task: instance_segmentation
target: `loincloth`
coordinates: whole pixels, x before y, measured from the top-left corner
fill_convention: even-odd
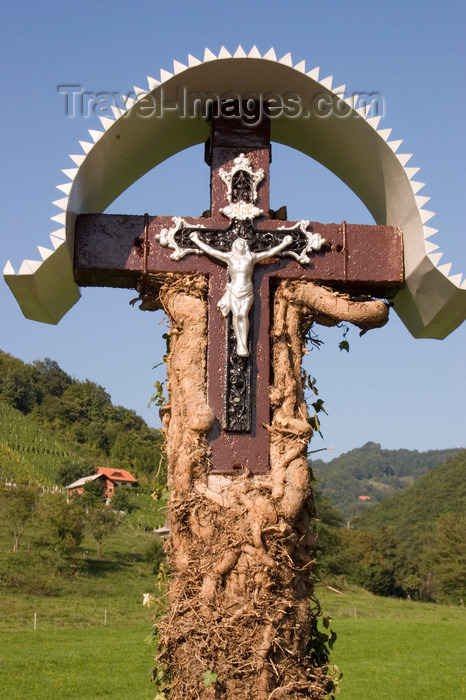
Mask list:
[[[234,313],[238,306],[243,307],[245,302],[253,299],[253,282],[239,289],[234,289],[232,283],[227,283],[225,292],[218,303],[218,306],[225,317],[230,312]]]

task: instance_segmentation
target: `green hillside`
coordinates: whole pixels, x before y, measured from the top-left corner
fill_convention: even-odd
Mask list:
[[[463,605],[466,598],[466,550],[464,534],[466,530],[466,451],[462,451],[446,463],[432,470],[402,492],[386,499],[351,520],[349,528],[339,527],[334,515],[329,519],[325,500],[320,522],[315,525],[319,534],[316,555],[319,569],[325,580],[340,588],[349,583],[356,584],[378,595],[403,597]]]
[[[460,451],[459,448],[421,452],[403,449],[395,450],[382,449],[379,443],[370,442],[362,447],[354,449],[326,463],[321,460],[311,460],[311,466],[320,490],[344,516],[348,520],[386,498],[403,490],[426,473],[444,463]]]
[[[68,484],[80,477],[95,473],[99,467],[126,468],[141,482],[151,484],[159,474],[161,484],[164,478],[163,447],[164,435],[159,431],[150,427],[135,412],[120,406],[114,406],[104,388],[89,380],[78,381],[66,374],[55,361],[48,358],[29,364],[0,351],[0,481],[7,482],[20,478],[29,480],[44,486]]]
[[[92,566],[88,542],[95,540],[100,558],[100,529],[118,527],[117,540],[147,534],[164,523],[167,494],[162,432],[149,427],[137,414],[121,406],[114,406],[104,388],[89,380],[77,381],[65,373],[54,361],[48,358],[29,364],[0,351],[0,548],[6,553],[14,546],[14,553],[0,564],[0,580],[7,589],[24,590],[40,589],[42,595],[50,595],[48,576],[53,569],[60,580],[74,572],[81,576]],[[328,464],[316,459],[311,465],[317,478],[316,496],[320,521],[311,525],[318,536],[315,546],[318,575],[341,589],[351,582],[377,594],[458,603],[465,597],[466,565],[464,558],[466,484],[465,480],[466,452],[457,449],[432,451],[384,450],[374,442],[342,455]],[[64,506],[63,486],[106,466],[127,469],[138,479],[139,488],[126,492],[118,490],[114,522],[106,524],[98,507],[93,518],[84,515],[85,511]],[[26,549],[32,568],[28,577],[17,553]],[[160,541],[148,553],[148,561],[161,561]],[[99,494],[85,493],[87,513]],[[360,495],[371,496],[369,501],[360,501]],[[340,527],[351,518],[351,528]],[[98,569],[102,575],[106,569],[99,564]]]
[[[104,461],[103,457],[96,463],[87,462],[78,446],[67,444],[58,439],[52,432],[41,426],[35,418],[25,415],[0,400],[0,481],[11,482],[21,479],[34,481],[44,486],[51,486],[57,484],[60,480],[60,476],[70,464],[82,465],[82,470],[90,473]]]
[[[419,553],[438,523],[449,516],[459,522],[466,512],[466,449],[456,455],[453,459],[424,475],[415,483],[401,493],[386,499],[353,519],[351,525],[355,528],[375,531],[390,528],[394,535],[405,542],[406,548],[412,557],[419,558]],[[466,547],[463,542],[462,549]]]
[[[316,490],[319,520],[312,525],[318,536],[315,547],[315,555],[319,575],[328,583],[343,591],[348,583],[360,586],[377,595],[401,597],[463,605],[466,598],[466,550],[464,534],[466,530],[466,450],[462,450],[446,463],[432,469],[402,491],[387,498],[351,519],[345,528],[342,519],[326,496]]]

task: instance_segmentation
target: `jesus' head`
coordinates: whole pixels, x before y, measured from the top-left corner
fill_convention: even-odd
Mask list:
[[[245,253],[249,252],[249,247],[247,241],[243,238],[236,238],[232,245],[232,252],[245,254]]]

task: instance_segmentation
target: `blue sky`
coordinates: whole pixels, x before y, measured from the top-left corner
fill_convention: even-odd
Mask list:
[[[379,92],[384,98],[384,116],[380,126],[391,127],[393,139],[404,139],[402,152],[414,153],[409,165],[421,167],[416,179],[428,184],[420,193],[432,197],[427,207],[437,214],[428,224],[440,229],[435,238],[444,254],[442,262],[453,261],[453,272],[466,272],[466,234],[464,230],[465,5],[459,2],[343,2],[339,0],[243,3],[174,1],[170,3],[82,0],[78,3],[17,1],[3,4],[0,12],[1,82],[3,89],[0,141],[0,267],[10,258],[16,271],[24,258],[37,258],[37,245],[49,245],[48,235],[57,228],[49,219],[58,212],[50,202],[64,196],[54,187],[67,181],[60,169],[74,167],[67,154],[81,152],[78,140],[89,140],[87,130],[101,127],[97,117],[66,117],[65,99],[56,86],[76,84],[88,92],[129,92],[135,84],[146,88],[146,75],[158,76],[161,67],[171,71],[173,58],[185,63],[188,52],[202,60],[206,45],[216,54],[223,44],[232,53],[240,43],[247,52],[255,43],[263,54],[273,45],[279,58],[291,50],[295,64],[305,58],[307,70],[320,65],[320,78],[333,74],[335,86],[346,82],[348,92]],[[465,390],[465,324],[444,341],[414,340],[394,314],[388,326],[359,338],[356,330],[349,331],[350,354],[339,352],[340,331],[318,331],[325,343],[320,351],[313,350],[304,365],[316,378],[329,415],[323,422],[324,441],[316,436],[310,449],[334,446],[328,458],[373,439],[387,448],[433,449],[466,445]],[[25,320],[2,278],[0,282],[0,348],[28,362],[49,355],[76,379],[89,378],[106,387],[114,402],[134,409],[153,425],[159,425],[156,409],[147,409],[154,381],[163,379],[163,368],[152,369],[162,359],[162,314],[143,313],[128,304],[135,294],[127,290],[85,289],[79,302],[56,327]],[[351,191],[323,168],[301,154],[276,146],[273,153],[271,207],[287,204],[289,219],[372,223],[371,216]],[[112,205],[110,212],[194,215],[209,207],[208,174],[199,146],[171,159],[138,182]],[[311,183],[312,196],[304,195],[303,182]]]

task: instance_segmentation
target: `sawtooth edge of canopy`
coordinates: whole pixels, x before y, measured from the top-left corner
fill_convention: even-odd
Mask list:
[[[319,81],[319,68],[306,72],[304,60],[294,66],[290,52],[278,60],[273,48],[262,56],[255,46],[247,55],[240,46],[232,56],[223,46],[218,56],[206,48],[203,62],[189,55],[187,65],[174,61],[173,73],[160,69],[160,80],[148,77],[148,89],[134,88],[135,99],[128,98],[125,110],[113,108],[115,119],[100,117],[104,131],[89,130],[93,142],[80,142],[83,154],[70,156],[76,167],[63,171],[71,181],[57,187],[67,196],[53,203],[62,211],[52,219],[62,227],[50,235],[53,249],[38,247],[42,260],[25,260],[16,275],[9,260],[4,270],[4,277],[26,317],[41,322],[56,324],[80,297],[73,273],[75,220],[78,214],[103,212],[121,193],[147,172],[167,158],[186,148],[204,142],[208,135],[208,125],[201,119],[179,118],[175,111],[164,111],[162,116],[143,118],[137,115],[138,101],[148,94],[164,104],[178,100],[181,92],[220,95],[297,95],[306,109],[319,94],[327,100],[342,95],[350,109],[344,118],[332,112],[325,118],[314,116],[306,119],[304,108],[300,116],[278,116],[271,119],[271,140],[296,149],[317,160],[348,185],[368,208],[377,224],[398,226],[403,229],[404,243],[405,284],[393,300],[395,310],[413,336],[443,339],[466,319],[466,283],[461,274],[449,275],[451,263],[439,265],[442,254],[428,238],[438,231],[425,225],[434,214],[422,208],[429,198],[416,194],[425,185],[412,179],[419,169],[405,166],[412,154],[398,154],[401,141],[389,141],[390,129],[378,129],[380,117],[367,117],[369,106],[357,107],[356,97],[344,98],[345,85],[332,88],[332,75]]]

